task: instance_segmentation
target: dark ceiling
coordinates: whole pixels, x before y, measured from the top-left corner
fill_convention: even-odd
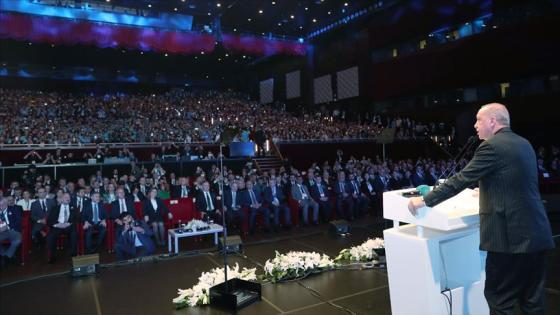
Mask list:
[[[216,18],[220,17],[221,27],[224,32],[241,32],[265,35],[270,34],[295,38],[304,37],[315,30],[331,22],[345,17],[352,13],[371,5],[375,2],[382,2],[384,1],[358,0],[269,0],[265,1],[255,0],[217,0],[213,1],[203,0],[110,0],[113,5],[147,10],[156,14],[160,12],[194,15],[194,26],[210,25],[215,22]]]

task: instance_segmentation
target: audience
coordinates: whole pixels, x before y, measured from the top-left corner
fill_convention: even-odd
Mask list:
[[[7,198],[0,196],[0,253],[1,265],[3,266],[13,259],[16,251],[21,243],[22,236],[21,235],[21,231],[22,217],[21,208],[16,206],[10,206]],[[9,243],[8,249],[5,249],[3,242],[7,240]]]
[[[201,92],[191,92],[176,90],[161,95],[79,95],[51,92],[0,89],[5,115],[0,116],[0,144],[60,144],[163,142],[216,142],[220,137],[221,130],[226,126],[237,131],[233,141],[247,141],[251,137],[266,134],[275,140],[302,140],[307,139],[324,140],[374,138],[385,128],[396,128],[396,138],[410,138],[423,137],[427,134],[449,135],[451,131],[442,123],[421,123],[408,118],[397,117],[391,118],[378,115],[367,115],[351,121],[336,110],[331,113],[323,111],[293,115],[277,106],[262,105],[238,93],[209,91]],[[109,153],[100,147],[97,152],[78,157],[58,151],[54,154],[49,153],[42,155],[36,151],[31,151],[24,158],[30,163],[58,164],[87,159],[101,160]],[[175,146],[159,153],[170,156],[183,153]],[[130,157],[131,153],[123,149],[116,157]]]
[[[466,165],[466,159],[454,163],[450,160],[435,160],[427,158],[382,161],[378,158],[354,157],[345,158],[343,152],[338,152],[332,162],[312,163],[308,169],[300,170],[287,166],[267,172],[258,172],[248,163],[239,173],[225,167],[223,174],[216,165],[207,170],[199,168],[192,174],[175,174],[167,171],[160,165],[153,172],[132,161],[130,175],[112,171],[107,177],[97,171],[88,178],[57,178],[56,182],[47,175],[30,168],[22,177],[21,181],[13,181],[2,192],[0,203],[0,238],[10,240],[9,249],[1,248],[4,261],[12,261],[21,240],[21,222],[24,212],[30,211],[31,237],[38,246],[47,240],[50,262],[55,260],[58,236],[63,233],[67,235],[72,256],[77,254],[78,226],[83,230],[87,253],[97,252],[105,239],[108,224],[115,224],[117,259],[124,259],[152,254],[155,249],[154,241],[161,247],[166,243],[166,222],[173,220],[173,216],[163,201],[171,196],[176,199],[192,198],[196,209],[204,220],[220,222],[223,214],[229,227],[238,231],[242,236],[256,232],[260,224],[266,233],[272,228],[277,233],[281,227],[288,229],[301,220],[303,226],[327,222],[335,218],[351,220],[368,215],[381,216],[383,191],[410,188],[423,184],[432,185],[445,172],[444,177],[449,177]],[[559,149],[554,147],[538,150],[539,169],[542,177],[558,178],[557,168]],[[135,221],[136,203],[140,204],[144,217]],[[31,177],[36,180],[31,187],[24,187]],[[111,203],[109,213],[101,196]],[[222,178],[224,186],[223,197],[219,189]],[[92,240],[96,231],[97,241]]]

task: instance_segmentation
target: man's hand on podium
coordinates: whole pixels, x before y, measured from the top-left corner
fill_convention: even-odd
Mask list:
[[[426,205],[423,199],[423,197],[411,197],[409,201],[408,208],[411,214],[414,216],[417,214],[417,210],[420,208],[425,207]]]

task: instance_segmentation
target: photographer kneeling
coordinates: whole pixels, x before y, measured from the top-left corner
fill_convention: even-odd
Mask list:
[[[153,232],[145,222],[135,221],[129,213],[125,213],[122,219],[123,223],[123,231],[117,236],[117,240],[115,248],[118,262],[126,259],[142,257],[150,255],[154,252],[155,248],[153,241],[151,239]]]

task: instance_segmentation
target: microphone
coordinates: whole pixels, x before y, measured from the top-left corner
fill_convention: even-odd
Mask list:
[[[453,159],[453,160],[452,164],[448,167],[439,175],[434,184],[434,187],[437,187],[439,184],[439,180],[445,176],[448,176],[453,169],[455,169],[456,165],[457,165],[457,161],[464,157],[471,149],[472,147],[478,140],[477,136],[471,136],[463,146],[459,152]]]

